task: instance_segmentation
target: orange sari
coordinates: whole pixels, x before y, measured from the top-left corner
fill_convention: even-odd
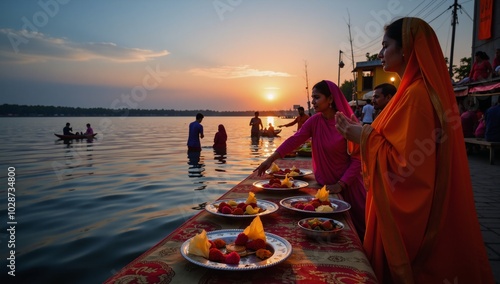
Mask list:
[[[360,148],[362,159],[363,178],[367,189],[366,220],[367,224],[364,246],[379,281],[385,283],[494,283],[493,277],[482,238],[475,208],[470,176],[459,114],[448,73],[439,43],[432,28],[419,18],[405,18],[403,22],[403,50],[408,63],[398,91],[373,124],[363,126]]]

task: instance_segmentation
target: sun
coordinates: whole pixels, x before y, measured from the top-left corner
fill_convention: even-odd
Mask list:
[[[275,99],[275,94],[273,93],[268,93],[266,96],[267,100],[271,101]]]

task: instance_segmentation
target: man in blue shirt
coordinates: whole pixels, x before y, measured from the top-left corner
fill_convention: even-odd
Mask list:
[[[201,123],[204,117],[204,115],[200,113],[199,112],[196,116],[196,120],[190,123],[189,126],[189,134],[187,143],[188,149],[188,151],[201,151],[201,145],[200,138],[202,139],[204,138],[203,127]]]
[[[367,103],[362,109],[362,123],[365,124],[370,124],[373,122],[374,116],[374,111],[375,111],[373,106],[371,103],[371,99],[367,99],[366,102]]]

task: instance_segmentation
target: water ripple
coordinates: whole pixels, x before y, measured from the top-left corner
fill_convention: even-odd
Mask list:
[[[249,138],[248,117],[226,118],[208,117],[204,118],[205,138],[201,142],[205,146],[198,157],[187,156],[186,145],[188,124],[195,118],[180,117],[124,118],[94,118],[0,118],[0,137],[3,141],[1,165],[4,170],[13,165],[16,169],[16,216],[19,222],[16,231],[16,248],[17,256],[16,279],[21,283],[98,283],[103,281],[165,237],[181,224],[203,209],[203,204],[217,199],[245,178],[281,143],[281,139],[262,139],[253,143]],[[97,139],[66,142],[57,139],[52,133],[59,133],[68,120],[77,132],[87,123],[91,123],[98,134]],[[227,153],[222,155],[213,152],[210,146],[218,125],[222,121],[225,125],[229,137]],[[1,183],[6,184],[7,174],[5,170],[0,173]],[[7,208],[0,207],[1,216],[7,216]],[[282,135],[292,134],[292,129],[283,129]],[[24,137],[15,133],[31,133]],[[0,189],[0,193],[6,194],[6,189]]]

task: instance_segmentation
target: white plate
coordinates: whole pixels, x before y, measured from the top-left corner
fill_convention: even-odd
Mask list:
[[[205,209],[210,213],[221,216],[235,218],[245,218],[252,217],[252,218],[258,215],[260,216],[270,214],[278,210],[279,206],[276,204],[272,202],[264,200],[257,200],[257,206],[260,208],[265,209],[265,211],[256,214],[250,215],[246,215],[248,214],[242,215],[224,214],[220,212],[218,212],[218,208],[214,205],[217,205],[223,202],[227,203],[232,200],[236,202],[237,203],[245,202],[247,200],[245,199],[226,199],[222,200],[218,200],[205,206]]]
[[[282,199],[280,203],[284,208],[295,211],[303,213],[322,215],[340,213],[347,211],[351,208],[351,205],[345,201],[334,198],[329,198],[331,203],[338,207],[332,212],[320,212],[304,210],[296,208],[293,205],[297,202],[301,201],[302,202],[306,202],[310,201],[316,197],[312,196],[296,196],[294,197],[290,197]]]
[[[292,176],[290,176],[294,178],[297,177],[303,177],[305,176],[313,173],[313,171],[309,169],[299,169],[300,173],[301,174]],[[284,178],[287,176],[284,174],[271,173],[270,169],[269,169],[264,172],[267,174],[275,176],[274,177],[280,178]]]
[[[264,184],[268,184],[269,182],[269,180],[261,180],[253,183],[254,186],[260,188],[271,191],[286,191],[295,190],[306,187],[308,186],[308,182],[303,181],[299,180],[294,180],[294,185],[293,187],[285,188],[271,188],[263,187]]]
[[[269,259],[262,260],[253,254],[241,258],[239,264],[233,265],[215,262],[211,261],[200,256],[188,254],[189,243],[191,239],[189,239],[183,243],[180,249],[182,256],[187,260],[197,265],[208,268],[220,270],[230,270],[235,271],[252,270],[264,268],[276,265],[287,259],[292,254],[292,247],[290,243],[282,237],[269,233],[265,233],[267,241],[267,249],[274,253]],[[238,235],[244,231],[241,229],[228,229],[224,230],[220,230],[207,232],[207,237],[209,240],[222,239],[227,243],[225,244],[233,243]]]

